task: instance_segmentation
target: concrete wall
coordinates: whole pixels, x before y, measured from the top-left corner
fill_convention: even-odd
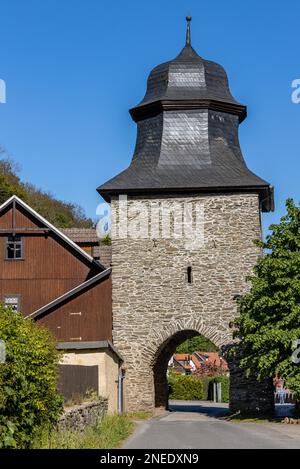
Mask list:
[[[161,234],[145,239],[121,239],[114,237],[112,241],[113,323],[113,342],[125,359],[126,372],[125,381],[125,405],[127,410],[148,410],[154,408],[156,398],[154,389],[157,358],[162,358],[164,348],[169,355],[180,339],[200,333],[204,335],[219,346],[232,343],[232,332],[229,325],[237,313],[237,309],[235,295],[243,294],[249,287],[246,282],[246,277],[250,274],[262,251],[253,242],[261,237],[260,215],[258,194],[242,194],[203,195],[168,197],[162,196],[142,198],[135,196],[128,199],[128,206],[132,207],[136,201],[172,205],[175,199],[178,203],[198,203],[204,205],[204,245],[196,249],[183,239],[162,239]],[[121,220],[118,205],[118,199],[114,198],[111,204],[117,227]],[[187,281],[187,266],[192,266],[193,281],[190,285]],[[147,219],[146,223],[151,229],[151,220]],[[164,357],[165,365],[169,357]],[[135,218],[133,212],[129,217]]]
[[[99,350],[77,350],[65,352],[61,363],[65,365],[98,366],[98,370],[99,384],[98,382],[99,395],[108,399],[108,413],[112,413],[117,412],[118,392],[118,368],[119,370],[118,360],[114,353],[108,349],[103,349]]]

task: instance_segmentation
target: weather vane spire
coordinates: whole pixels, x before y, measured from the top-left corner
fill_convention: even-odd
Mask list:
[[[189,46],[191,45],[191,36],[190,27],[190,23],[192,19],[192,17],[190,16],[186,16],[187,25],[186,40],[186,45]]]

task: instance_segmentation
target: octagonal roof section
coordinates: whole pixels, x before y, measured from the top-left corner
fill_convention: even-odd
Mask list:
[[[147,88],[145,96],[139,104],[130,110],[131,115],[135,121],[142,119],[155,103],[161,103],[173,108],[179,105],[181,100],[185,103],[185,107],[191,104],[193,108],[198,107],[206,108],[219,106],[221,110],[233,113],[239,115],[240,122],[246,118],[246,107],[238,102],[232,95],[229,88],[228,79],[227,75],[223,67],[215,62],[206,60],[199,56],[191,45],[190,32],[190,25],[191,17],[187,17],[188,24],[187,33],[186,44],[177,57],[172,60],[159,65],[151,71],[147,83]]]

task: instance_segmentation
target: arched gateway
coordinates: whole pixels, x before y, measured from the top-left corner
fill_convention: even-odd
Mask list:
[[[98,191],[111,204],[113,220],[112,260],[113,304],[113,336],[115,344],[124,357],[126,366],[125,393],[125,409],[130,410],[148,410],[166,404],[166,385],[165,374],[167,361],[179,343],[196,334],[202,334],[219,346],[229,345],[232,341],[230,323],[236,316],[236,298],[247,290],[246,277],[250,274],[262,251],[252,242],[261,237],[261,212],[273,210],[273,188],[249,170],[246,165],[238,142],[238,126],[246,118],[246,107],[238,103],[231,95],[225,70],[216,63],[202,59],[191,46],[189,18],[186,45],[175,59],[158,66],[150,74],[144,99],[130,112],[138,127],[136,147],[131,164],[126,170],[100,187]],[[247,406],[259,409],[262,405],[255,402],[257,392],[261,392],[255,383],[255,393],[238,370],[232,370],[231,404],[233,408],[244,407],[247,400]],[[264,406],[268,405],[264,387]]]
[[[168,394],[167,371],[168,363],[171,357],[175,352],[178,346],[186,340],[200,334],[211,340],[216,345],[221,349],[232,341],[231,334],[222,333],[221,331],[212,327],[207,327],[203,322],[191,317],[186,320],[176,320],[167,326],[157,330],[153,337],[152,342],[147,345],[145,351],[147,356],[152,358],[148,364],[149,368],[153,370],[154,400],[155,407],[159,407],[166,408],[168,403]]]

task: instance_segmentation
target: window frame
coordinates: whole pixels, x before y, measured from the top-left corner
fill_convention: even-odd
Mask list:
[[[11,234],[9,234],[9,235],[5,237],[4,250],[5,248],[4,259],[7,261],[15,261],[24,260],[24,236],[22,236],[21,234],[17,234],[14,236],[18,236],[20,237],[20,241],[16,242],[17,241],[9,241],[9,238],[15,235]],[[12,243],[14,243],[14,254],[16,250],[15,244],[18,243],[20,244],[21,252],[21,257],[8,257],[8,245]]]

